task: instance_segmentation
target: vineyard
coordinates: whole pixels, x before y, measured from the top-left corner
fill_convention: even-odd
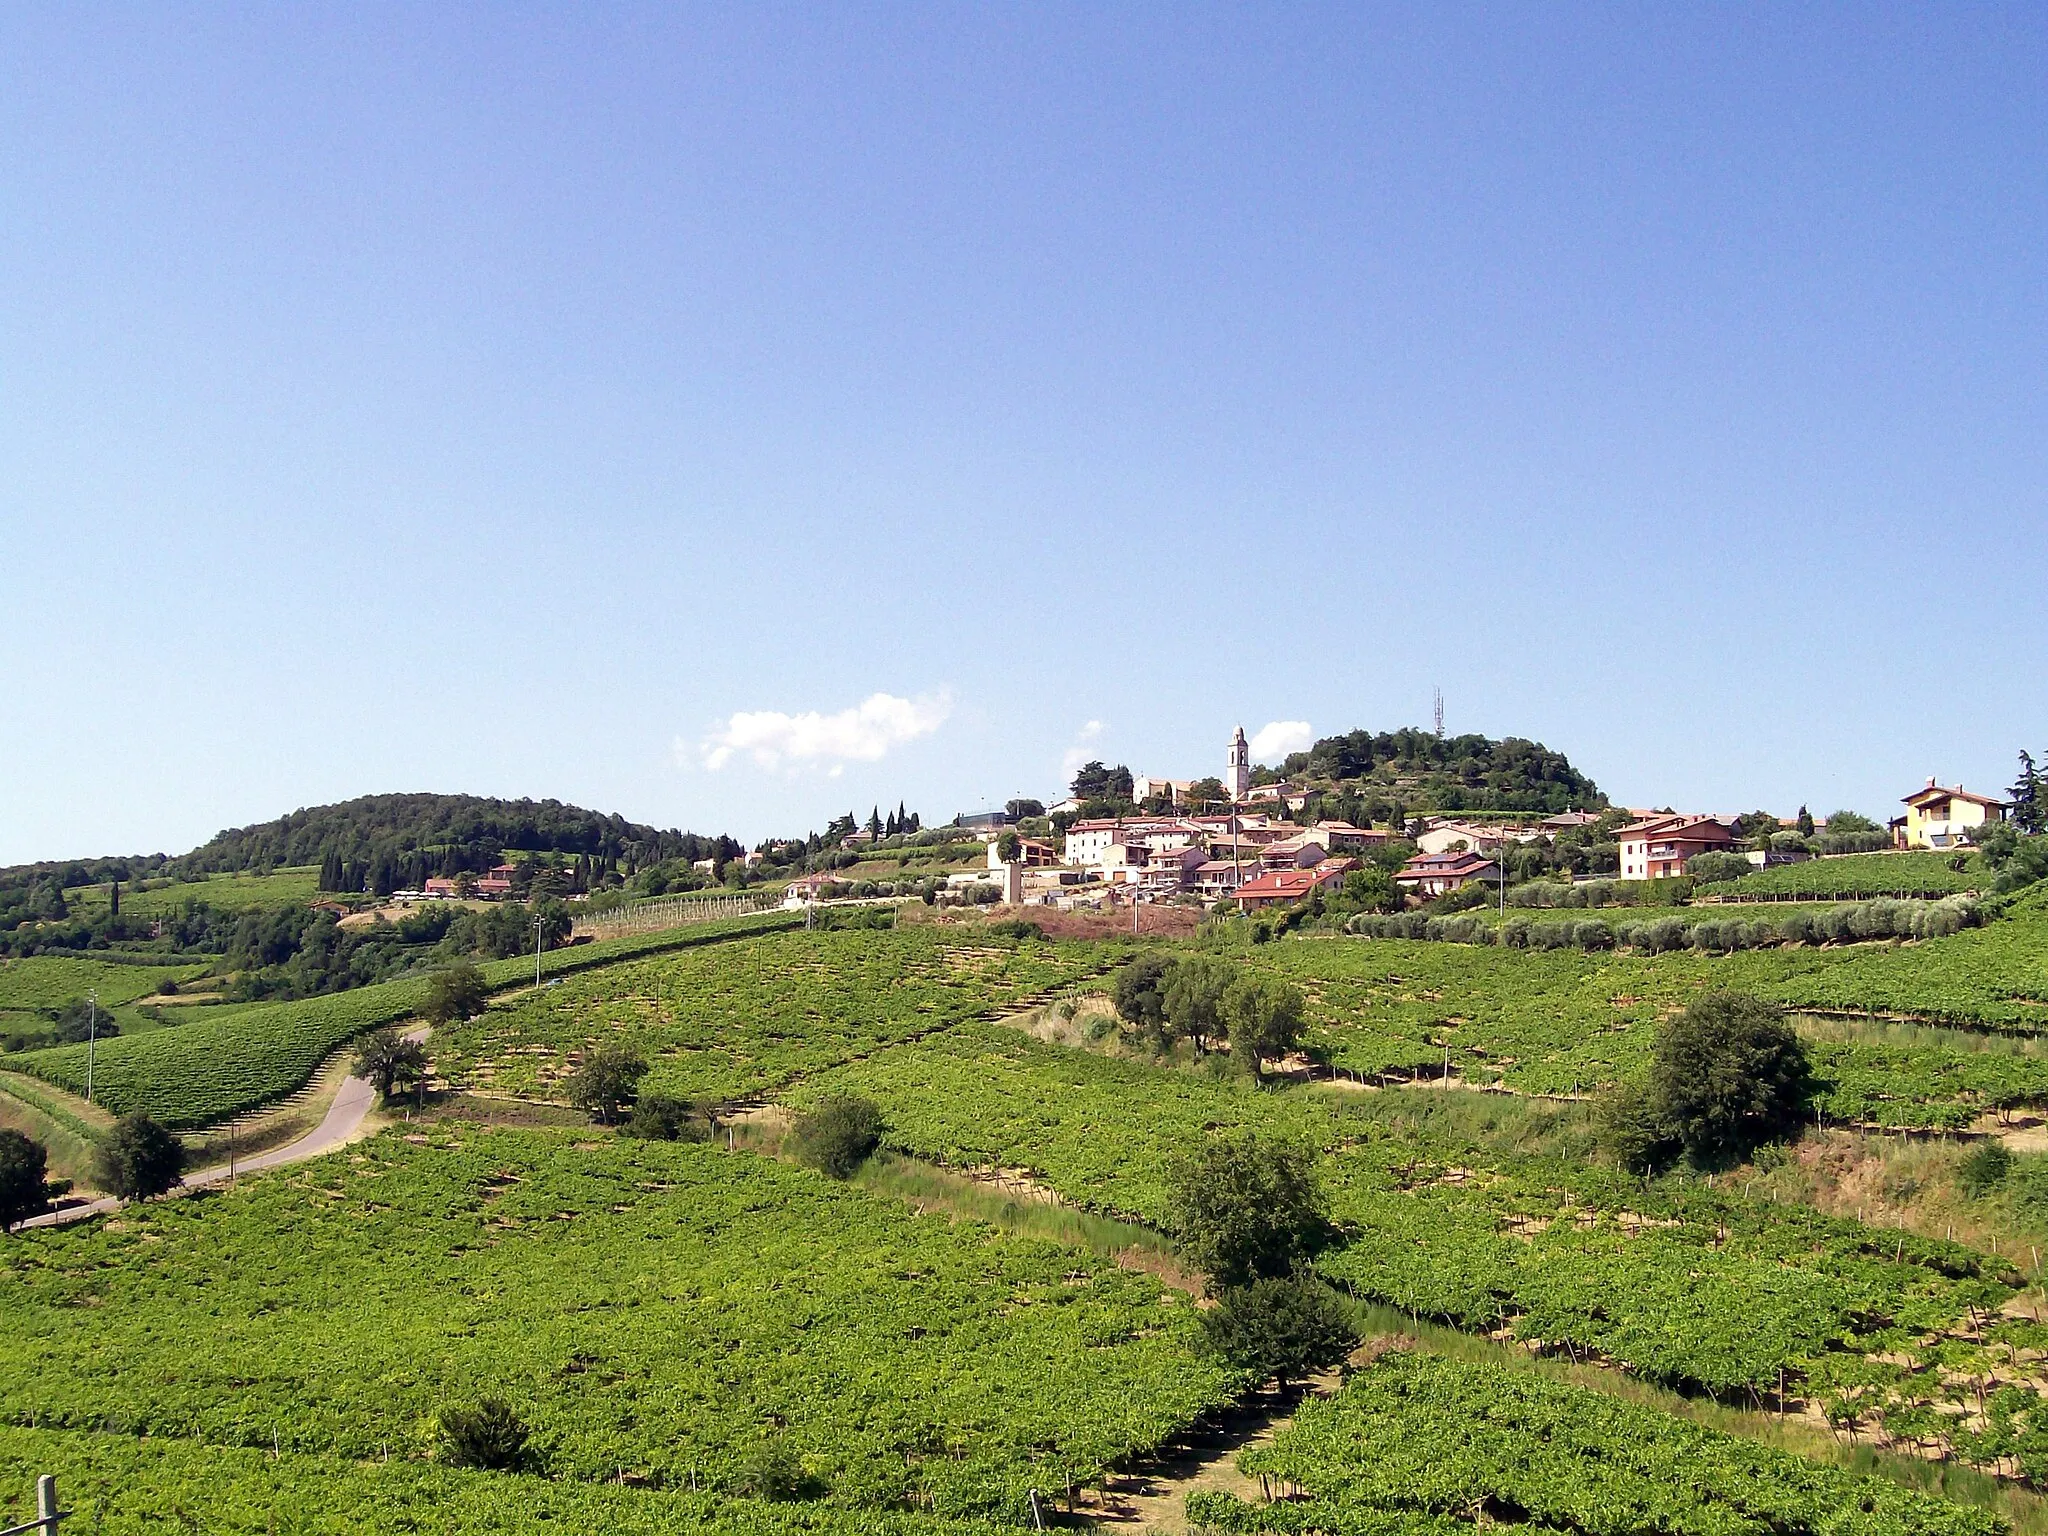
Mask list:
[[[582,1050],[601,1042],[624,1043],[651,1063],[647,1091],[731,1100],[753,1095],[815,1070],[1089,974],[1116,957],[1114,947],[1000,939],[963,939],[936,929],[914,928],[789,933],[774,940],[615,965],[449,1028],[435,1042],[438,1071],[490,1092],[546,1097]]]
[[[424,1004],[430,983],[423,975],[288,1003],[255,1006],[144,1034],[124,1036],[97,1045],[93,1063],[95,1101],[116,1113],[146,1112],[173,1129],[196,1128],[287,1096],[305,1084],[326,1057],[363,1031],[414,1016]],[[658,950],[704,944],[788,927],[801,920],[778,914],[563,949],[544,956],[544,975],[561,976]],[[28,1072],[74,1094],[84,1093],[88,1048],[73,1044],[7,1058],[10,1069]],[[532,960],[490,962],[479,968],[493,987],[515,987],[533,976]]]
[[[895,1146],[951,1164],[1025,1169],[1079,1204],[1157,1224],[1165,1218],[1167,1167],[1175,1152],[1218,1130],[1258,1129],[1325,1148],[1324,1173],[1349,1242],[1318,1261],[1326,1276],[1358,1296],[1473,1331],[1500,1332],[1553,1349],[1616,1359],[1650,1380],[1741,1397],[1775,1387],[1781,1368],[1794,1382],[1831,1352],[1889,1349],[2009,1298],[2017,1278],[1960,1246],[1866,1227],[1680,1180],[1645,1186],[1572,1157],[1514,1156],[1429,1124],[1433,1096],[1361,1095],[1330,1087],[1276,1091],[1042,1046],[1000,1028],[964,1029],[830,1073],[824,1085],[870,1093],[887,1113]]]
[[[1621,1536],[1650,1531],[1719,1536],[1827,1533],[1831,1536],[1990,1536],[2002,1528],[1995,1516],[1727,1436],[1694,1424],[1525,1372],[1397,1350],[1355,1375],[1335,1400],[1310,1402],[1272,1444],[1244,1452],[1238,1464],[1267,1485],[1299,1491],[1289,1502],[1254,1505],[1221,1493],[1196,1494],[1188,1513],[1200,1528],[1238,1536],[1268,1532],[1440,1536],[1492,1526],[1506,1510],[1531,1530]]]
[[[76,1512],[75,1528],[103,1536],[159,1536],[163,1531],[241,1533],[290,1532],[294,1536],[358,1536],[375,1531],[426,1533],[430,1536],[497,1536],[526,1531],[603,1532],[607,1536],[674,1536],[679,1531],[716,1531],[725,1536],[1016,1536],[1017,1526],[993,1521],[845,1507],[827,1503],[773,1503],[681,1488],[654,1489],[634,1483],[595,1484],[451,1469],[394,1452],[390,1460],[355,1460],[336,1455],[218,1447],[181,1440],[0,1426],[0,1521],[29,1520],[36,1475],[55,1473],[66,1508]]]
[[[506,1398],[542,1441],[551,1478],[736,1493],[768,1443],[799,1458],[817,1499],[836,1506],[1023,1518],[1025,1488],[1084,1483],[1237,1395],[1236,1375],[1200,1353],[1194,1306],[1156,1282],[1070,1250],[936,1218],[741,1150],[466,1127],[378,1140],[209,1201],[175,1201],[112,1224],[0,1245],[0,1400],[11,1423],[362,1462],[419,1455],[419,1426],[445,1405],[487,1394]]]
[[[1953,867],[1958,855],[1938,852],[1908,851],[1844,855],[1770,867],[1734,879],[1700,886],[1695,893],[1695,900],[1717,897],[1822,900],[1855,900],[1879,897],[1936,897],[1984,889],[1990,878],[1979,857],[1970,855],[1960,870]]]
[[[1545,1094],[1578,1094],[1626,1076],[1646,1061],[1658,1023],[1707,990],[1750,990],[1800,1009],[1905,1014],[1991,1030],[2031,1033],[2047,1021],[2048,911],[2025,903],[2005,919],[1949,937],[1910,945],[1752,950],[1722,956],[1682,950],[1656,955],[1501,949],[1412,941],[1315,938],[1255,947],[1245,962],[1295,981],[1307,998],[1311,1047],[1339,1073],[1365,1080],[1453,1076],[1467,1083]],[[1841,1095],[1824,1100],[1825,1113],[1840,1120],[1909,1127],[1961,1127],[1988,1110],[2048,1101],[2048,1067],[2029,1059],[1990,1060],[1939,1050],[1881,1050],[1851,1041],[1832,1045],[1818,1059]]]

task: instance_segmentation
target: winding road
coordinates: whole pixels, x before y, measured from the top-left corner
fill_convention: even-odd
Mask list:
[[[331,1152],[355,1140],[377,1097],[369,1081],[350,1075],[345,1077],[320,1124],[304,1137],[272,1150],[187,1173],[175,1193],[217,1185],[240,1175],[301,1162]],[[19,1225],[28,1228],[64,1225],[116,1210],[126,1202],[110,1196],[33,1217]],[[425,1025],[405,1032],[406,1040],[423,1041],[429,1032]]]

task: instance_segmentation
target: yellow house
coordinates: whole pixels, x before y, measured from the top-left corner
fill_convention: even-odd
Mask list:
[[[1942,788],[1931,777],[1924,789],[1904,798],[1906,815],[1892,823],[1895,843],[1901,848],[1948,849],[1971,842],[1984,825],[2004,820],[2005,803],[1997,799],[1970,793],[1960,787]]]

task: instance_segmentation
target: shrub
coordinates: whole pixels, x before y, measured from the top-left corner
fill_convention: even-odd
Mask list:
[[[1657,1097],[1646,1079],[1638,1078],[1621,1081],[1602,1093],[1597,1105],[1596,1120],[1602,1142],[1614,1153],[1621,1166],[1633,1173],[1648,1174],[1666,1165],[1679,1148]]]
[[[636,1138],[666,1141],[702,1142],[710,1139],[716,1128],[715,1118],[708,1108],[702,1108],[686,1099],[663,1095],[647,1095],[636,1100],[622,1130],[623,1135]]]
[[[118,1120],[103,1140],[96,1157],[96,1175],[101,1187],[123,1199],[145,1200],[165,1194],[180,1181],[185,1161],[185,1149],[176,1136],[145,1114],[133,1114]]]
[[[845,1180],[878,1148],[886,1126],[879,1108],[868,1100],[849,1094],[824,1098],[813,1110],[797,1117],[790,1135],[790,1149],[799,1161],[835,1179]]]
[[[1290,1277],[1258,1280],[1224,1290],[1217,1306],[1201,1314],[1207,1345],[1229,1363],[1261,1380],[1275,1379],[1283,1390],[1312,1371],[1342,1362],[1357,1342],[1358,1334],[1343,1303],[1323,1285],[1309,1280]]]
[[[531,1462],[530,1433],[509,1404],[500,1399],[488,1398],[473,1405],[453,1405],[443,1408],[438,1415],[440,1459],[450,1466],[467,1469],[513,1471],[525,1469]]]
[[[796,1452],[779,1436],[771,1436],[753,1445],[739,1468],[738,1491],[755,1498],[773,1501],[785,1501],[799,1498],[806,1490],[808,1480],[802,1463]]]
[[[1246,973],[1233,981],[1224,993],[1220,1010],[1228,1033],[1234,1059],[1240,1060],[1256,1076],[1262,1074],[1264,1060],[1281,1058],[1294,1048],[1302,1029],[1306,1003],[1299,989],[1288,981]]]
[[[1962,1159],[1957,1168],[1957,1181],[1968,1195],[1981,1198],[2004,1183],[2013,1166],[2013,1157],[2003,1142],[1995,1138],[1988,1138],[1977,1145]]]
[[[1753,868],[1745,855],[1731,852],[1705,852],[1695,855],[1687,861],[1686,871],[1689,876],[1703,882],[1714,882],[1738,879],[1750,873]]]
[[[1615,939],[1614,930],[1605,922],[1595,919],[1580,921],[1572,929],[1573,942],[1582,950],[1590,952],[1608,950],[1614,947]]]

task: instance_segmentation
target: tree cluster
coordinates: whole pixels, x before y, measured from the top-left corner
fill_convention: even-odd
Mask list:
[[[1169,1169],[1169,1227],[1182,1254],[1208,1277],[1219,1304],[1204,1313],[1204,1331],[1211,1348],[1256,1380],[1277,1379],[1283,1389],[1312,1370],[1341,1362],[1358,1337],[1345,1303],[1309,1274],[1310,1261],[1340,1236],[1328,1216],[1327,1198],[1316,1177],[1313,1148],[1245,1132],[1216,1138],[1175,1159]]]
[[[1178,956],[1153,951],[1130,962],[1117,972],[1112,1000],[1128,1034],[1154,1051],[1164,1051],[1183,1039],[1202,1055],[1216,1042],[1228,1041],[1233,1059],[1254,1075],[1262,1075],[1265,1063],[1286,1056],[1299,1043],[1306,1006],[1299,989],[1281,979],[1261,975],[1220,956],[1200,954]]]

